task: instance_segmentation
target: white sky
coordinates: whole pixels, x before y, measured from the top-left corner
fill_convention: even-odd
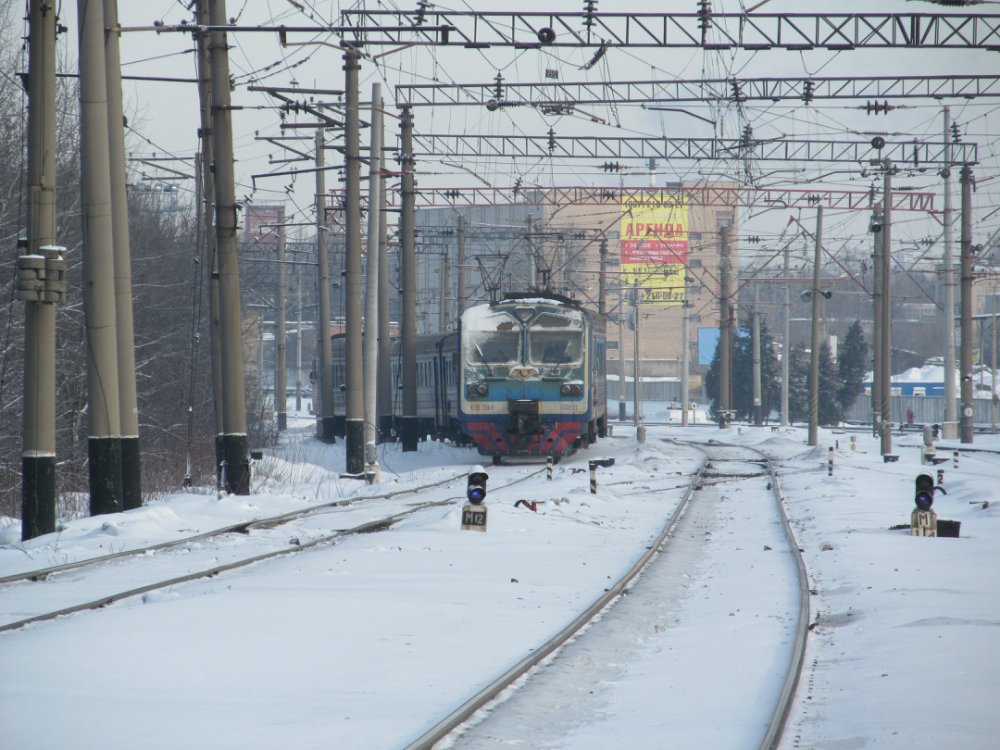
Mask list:
[[[413,48],[383,58],[377,72],[369,61],[362,64],[361,98],[367,99],[371,82],[379,79],[389,100],[395,84],[436,80],[470,83],[490,82],[499,71],[509,81],[541,81],[547,68],[559,70],[561,80],[630,80],[682,78],[991,74],[997,69],[997,53],[947,50],[857,50],[846,52],[705,52],[698,50],[612,50],[590,70],[579,69],[593,56],[593,49],[536,51]],[[264,178],[253,187],[249,176],[296,166],[267,164],[268,156],[279,157],[276,146],[255,140],[255,134],[279,135],[278,118],[266,96],[245,90],[251,83],[342,89],[341,53],[327,46],[282,48],[271,34],[231,34],[231,70],[237,84],[233,103],[245,107],[234,114],[238,180],[237,196],[267,203],[289,198],[289,211],[310,222],[314,176]],[[685,109],[718,122],[713,134],[733,139],[749,124],[755,136],[868,141],[876,130],[893,137],[941,140],[943,127],[940,102],[901,99],[891,115],[868,116],[856,108],[864,102],[816,102],[807,107],[790,102],[747,102],[740,110],[732,105],[683,105]],[[544,134],[552,126],[558,133],[617,137],[630,135],[712,137],[713,126],[682,113],[644,111],[638,107],[583,107],[608,124],[593,123],[585,116],[549,117],[523,109],[490,113],[479,107],[416,109],[418,132],[503,134],[518,133]],[[196,151],[197,102],[194,84],[126,82],[125,94],[134,129],[129,143],[135,154],[166,153],[188,158]],[[964,140],[979,143],[973,242],[985,242],[1000,226],[1000,188],[997,181],[1000,100],[950,101],[953,119],[960,125]],[[508,187],[520,178],[524,184],[615,184],[618,180],[585,159],[562,163],[465,159],[463,165],[494,186]],[[122,58],[126,75],[195,76],[190,36],[139,31],[124,34]],[[873,183],[852,165],[760,163],[752,168],[759,186],[818,185],[864,191]],[[228,2],[228,13],[245,25],[276,23],[309,24],[312,18],[331,20],[342,4],[330,2],[302,3],[303,12],[287,1]],[[860,254],[868,254],[867,216],[828,211],[824,233],[829,248]],[[827,12],[997,13],[992,4],[954,10],[924,2],[831,0],[822,4]],[[119,3],[123,26],[148,26],[158,19],[170,25],[190,17],[182,2],[162,2],[157,7],[146,3]],[[739,165],[680,163],[658,165],[658,182],[739,176]],[[755,234],[776,245],[791,214],[788,210],[743,211],[741,236]],[[483,183],[464,169],[428,159],[418,163],[420,186],[475,186]],[[901,248],[940,235],[940,222],[922,215],[897,213],[894,237]],[[899,176],[895,185],[923,191],[940,191],[941,180],[930,172]],[[538,9],[537,2],[483,2],[455,3],[456,10]],[[628,10],[694,12],[695,2],[636,2],[627,5]],[[67,55],[75,56],[75,3],[64,4]],[[757,12],[815,11],[798,2],[771,0]],[[563,0],[545,5],[546,10],[579,13],[582,4]],[[716,12],[739,12],[740,2],[713,2]],[[626,184],[648,185],[647,174],[626,175]],[[623,6],[603,3],[598,10],[621,11]],[[800,214],[807,225],[813,224],[810,210]],[[958,208],[957,173],[952,187]],[[395,145],[396,135],[390,131],[386,144]],[[328,188],[339,184],[331,172]]]
[[[423,511],[386,532],[361,535],[267,563],[0,635],[0,716],[5,748],[343,747],[358,750],[401,747],[571,619],[635,559],[670,514],[700,455],[663,438],[715,439],[756,445],[781,459],[781,484],[814,590],[806,667],[783,747],[801,750],[840,747],[985,749],[994,746],[998,725],[992,700],[1000,686],[996,633],[1000,618],[1000,501],[995,495],[998,455],[963,453],[959,469],[942,463],[946,492],[934,500],[939,517],[961,521],[961,539],[918,538],[888,527],[909,521],[921,436],[894,436],[899,463],[882,464],[875,439],[821,431],[818,448],[805,446],[805,429],[648,427],[646,444],[636,444],[632,427],[615,425],[615,436],[558,464],[551,483],[538,462],[490,470],[487,533],[459,530],[465,473],[482,460],[474,451],[421,442],[417,454],[382,448],[383,485],[369,490],[339,479],[344,444],[324,445],[310,438],[311,420],[295,418],[281,448],[256,467],[252,496],[216,498],[211,491],[171,494],[127,514],[63,520],[62,531],[21,544],[13,518],[0,531],[0,576],[160,541],[346,497],[458,477],[448,488],[422,490],[421,499],[453,499],[455,504]],[[647,598],[638,587],[592,629],[610,651],[586,641],[570,646],[533,679],[556,692],[514,694],[508,707],[528,729],[528,746],[575,748],[694,746],[756,748],[743,684],[752,684],[763,706],[781,674],[774,635],[790,625],[789,596],[748,577],[761,566],[780,582],[781,548],[748,543],[751,526],[767,521],[767,492],[746,482],[712,495],[708,488],[662,562],[685,572]],[[405,497],[350,505],[278,528],[196,543],[75,574],[6,588],[0,598],[3,622],[268,549],[360,524],[411,503]],[[598,470],[598,494],[589,494],[587,460],[615,456],[615,466]],[[483,724],[481,732],[518,734],[509,713]],[[977,435],[975,447],[1000,449],[997,437]],[[827,449],[836,446],[834,477],[826,477]],[[665,419],[664,406],[647,404],[648,419]],[[524,498],[540,501],[536,513],[514,504]]]

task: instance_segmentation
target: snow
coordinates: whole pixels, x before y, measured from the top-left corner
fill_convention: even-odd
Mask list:
[[[945,371],[943,365],[929,362],[919,367],[913,367],[891,376],[892,384],[907,383],[923,383],[944,384]],[[977,364],[973,366],[973,379],[976,385],[983,385],[987,393],[978,392],[973,395],[978,398],[989,398],[989,391],[993,381],[993,375],[988,367]],[[961,376],[960,370],[955,368],[956,397],[960,396]],[[874,372],[868,371],[865,376],[865,382],[870,387]]]
[[[455,501],[408,515],[388,532],[352,536],[238,570],[0,634],[0,734],[4,748],[147,748],[400,748],[566,623],[630,565],[669,515],[687,477],[701,462],[701,453],[666,439],[721,440],[755,445],[781,459],[781,486],[815,591],[806,667],[783,743],[784,748],[993,748],[1000,723],[991,709],[1000,683],[1000,499],[995,495],[1000,455],[964,452],[958,469],[945,462],[945,490],[933,505],[940,517],[961,521],[961,538],[919,538],[889,527],[908,523],[922,440],[918,435],[896,437],[897,463],[883,463],[874,438],[822,430],[818,447],[808,447],[804,428],[647,426],[645,443],[636,443],[632,426],[616,424],[614,436],[558,464],[551,483],[539,462],[513,465],[518,484],[489,487],[487,533],[459,530],[466,473],[482,461],[474,451],[427,442],[415,454],[381,446],[382,485],[369,487],[338,478],[344,464],[344,444],[322,445],[310,438],[311,422],[290,415],[291,427],[280,449],[256,465],[253,495],[218,497],[213,491],[179,492],[123,514],[62,520],[60,532],[21,544],[16,521],[0,529],[0,576],[198,534],[239,522],[324,504],[326,511],[282,527],[197,541],[41,582],[14,584],[33,592],[29,599],[0,594],[4,622],[30,615],[11,606],[44,611],[80,601],[82,595],[202,569],[238,557],[310,540],[412,507],[413,496],[329,505],[408,487],[421,487],[420,500]],[[736,686],[718,681],[724,664],[745,668],[757,642],[752,606],[773,608],[771,594],[741,587],[747,556],[737,543],[709,548],[689,541],[677,546],[677,556],[694,559],[705,576],[724,579],[729,592],[722,601],[707,601],[681,585],[661,593],[657,632],[611,628],[617,663],[592,665],[594,678],[577,704],[567,699],[543,748],[647,747],[668,702],[678,725],[675,747],[755,747],[753,741],[725,736],[723,708]],[[706,634],[692,624],[708,607],[729,606],[745,598],[726,643],[707,664],[691,655]],[[615,457],[615,466],[598,470],[599,493],[589,494],[588,458]],[[690,698],[714,679],[718,702]],[[974,448],[1000,449],[998,436],[976,435]],[[627,597],[615,606],[639,629]],[[739,501],[749,506],[765,496],[746,490]],[[519,499],[538,500],[537,513],[513,504]],[[834,477],[827,477],[827,452],[835,446]]]

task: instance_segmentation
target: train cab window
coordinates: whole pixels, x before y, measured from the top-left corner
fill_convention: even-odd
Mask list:
[[[572,331],[530,330],[529,335],[529,362],[533,364],[549,365],[578,363],[582,360],[583,344],[582,332]]]
[[[510,330],[484,331],[469,331],[466,337],[469,361],[475,364],[507,364],[520,361],[520,328],[515,328]]]
[[[532,328],[565,328],[579,325],[578,321],[564,314],[548,312],[541,312],[532,323]]]

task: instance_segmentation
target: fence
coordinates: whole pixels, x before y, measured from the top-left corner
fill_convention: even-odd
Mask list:
[[[945,422],[945,397],[921,396],[892,396],[890,400],[891,422],[896,423],[906,423],[908,410],[912,409],[915,424],[939,424]],[[973,399],[973,424],[986,425],[995,423],[998,418],[997,407],[988,399]],[[871,423],[872,417],[871,394],[861,394],[845,416],[845,421]],[[956,399],[956,416],[961,415],[961,403]]]
[[[681,402],[681,382],[672,380],[653,380],[649,381],[642,379],[641,384],[641,396],[643,402],[651,401],[662,402]],[[609,403],[619,401],[620,399],[619,383],[617,379],[607,378],[607,399]],[[635,388],[633,380],[626,379],[625,386],[624,400],[630,404],[634,401]]]

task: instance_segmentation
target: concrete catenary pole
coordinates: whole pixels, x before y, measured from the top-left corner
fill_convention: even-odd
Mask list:
[[[240,288],[240,272],[237,241],[237,213],[232,135],[232,114],[228,54],[228,37],[223,29],[228,23],[224,0],[209,0],[210,48],[212,125],[216,244],[218,260],[220,348],[222,389],[224,488],[231,494],[244,495],[250,493],[250,468],[248,450]]]
[[[25,302],[25,353],[23,387],[24,402],[22,432],[21,492],[22,498],[21,537],[24,541],[56,530],[56,451],[55,304],[62,299],[65,282],[62,278],[64,263],[59,249],[54,246],[56,225],[55,195],[56,113],[55,98],[56,76],[56,10],[48,0],[31,0],[29,10],[28,109],[27,244],[17,262],[17,298]]]
[[[954,320],[955,308],[955,289],[956,285],[953,244],[953,213],[951,187],[951,162],[950,107],[944,106],[944,140],[947,145],[946,165],[942,170],[944,198],[944,208],[942,217],[944,240],[943,276],[945,341],[944,372],[944,423],[942,427],[942,437],[946,439],[954,439],[958,437],[957,430],[958,423],[956,411],[955,324]]]
[[[691,305],[688,299],[687,277],[685,268],[685,286],[682,315],[682,337],[681,390],[681,426],[688,426],[689,421],[690,401],[690,339]]]
[[[438,316],[438,332],[443,333],[448,330],[448,323],[449,317],[448,313],[449,307],[448,299],[450,294],[449,285],[449,259],[447,246],[445,246],[439,256],[439,293]]]
[[[720,240],[720,288],[719,307],[720,313],[719,364],[719,402],[721,411],[728,412],[732,409],[731,398],[731,337],[732,333],[730,304],[731,286],[731,262],[729,240],[730,224],[726,221],[722,221],[719,226]]]
[[[783,276],[786,281],[784,285],[782,357],[781,396],[781,404],[780,425],[785,426],[790,425],[789,408],[789,402],[790,388],[789,384],[790,334],[790,327],[791,295],[789,279],[790,265],[790,248],[786,246],[784,254],[784,269]]]
[[[464,216],[460,214],[457,218],[457,262],[458,266],[457,271],[457,316],[460,319],[462,313],[468,305],[468,297],[466,271],[465,265],[466,261],[466,225]]]
[[[286,238],[284,209],[279,214],[277,233],[277,248],[278,272],[276,302],[274,400],[275,402],[278,432],[287,430],[286,357]]]
[[[122,503],[125,510],[142,507],[141,477],[141,464],[136,376],[131,276],[131,260],[126,183],[126,164],[119,41],[117,0],[104,0],[105,48],[112,217],[115,306],[117,325],[117,351],[121,440],[122,486]]]
[[[815,447],[818,443],[819,383],[820,335],[821,299],[820,290],[823,206],[817,206],[817,223],[815,241],[813,277],[811,295],[812,309],[811,332],[811,345],[809,388],[809,406],[808,445]]]
[[[384,168],[380,176],[379,235],[378,295],[378,360],[381,364],[377,373],[378,404],[377,409],[379,417],[377,441],[383,443],[393,428],[392,351],[390,289],[388,258],[388,236],[386,198],[387,175]],[[382,141],[384,145],[384,118],[383,116]],[[380,106],[384,109],[384,102],[380,102]]]
[[[602,319],[606,319],[607,313],[607,277],[608,255],[608,242],[606,237],[602,237],[599,244],[599,267],[598,286],[598,316]]]
[[[624,338],[625,318],[627,314],[626,288],[622,285],[619,289],[619,301],[617,318],[618,326],[618,361],[619,369],[618,400],[619,404],[618,419],[622,422],[626,421],[626,357],[624,345]]]
[[[319,385],[319,403],[317,433],[321,441],[328,444],[335,442],[335,419],[334,415],[332,345],[330,330],[331,312],[328,227],[326,217],[325,144],[323,129],[318,129],[315,135],[316,166],[315,181],[316,194],[315,198],[317,242],[317,287],[318,309],[316,317],[316,325]]]
[[[991,397],[992,395],[990,408],[991,418],[991,433],[997,433],[997,409],[998,403],[996,373],[997,371],[997,345],[998,341],[997,332],[997,291],[994,285],[991,296]]]
[[[641,443],[645,441],[645,428],[642,423],[641,404],[641,363],[640,352],[641,330],[641,313],[642,291],[639,283],[635,282],[633,287],[634,301],[634,322],[633,355],[634,388],[633,401],[633,421],[636,428],[637,441]]]
[[[295,377],[296,411],[301,413],[302,409],[302,379],[303,369],[302,365],[303,349],[303,307],[302,274],[301,267],[296,273],[296,288],[297,310],[296,333],[296,373]]]
[[[972,168],[965,164],[960,172],[961,196],[960,258],[961,287],[960,294],[960,370],[961,378],[960,391],[961,409],[959,430],[961,443],[973,444],[973,373],[972,296],[973,282],[971,228],[971,198]]]
[[[345,330],[346,473],[361,476],[364,472],[364,406],[362,356],[361,251],[359,106],[358,82],[360,54],[353,49],[344,53],[345,93],[345,278],[346,292]]]
[[[754,295],[752,319],[752,348],[753,370],[753,413],[754,424],[760,427],[763,423],[762,404],[761,342],[759,300],[759,286],[755,281],[753,291]]]
[[[382,133],[381,84],[373,82],[371,92],[371,120],[369,150],[368,202],[366,290],[363,345],[364,440],[365,462],[367,467],[377,467],[376,439],[377,411],[378,336],[378,285],[380,261],[379,233],[380,207]]]
[[[873,340],[872,351],[873,373],[871,392],[871,403],[873,436],[877,437],[881,436],[881,402],[880,397],[882,360],[881,355],[882,311],[881,297],[882,291],[882,242],[881,238],[882,212],[880,207],[876,207],[873,213],[872,221],[873,235]]]
[[[122,498],[121,432],[119,400],[114,275],[113,236],[109,153],[107,88],[104,47],[104,3],[78,0],[81,161],[81,209],[83,228],[83,297],[88,357],[88,406],[89,428],[88,446],[90,503],[91,515],[118,512],[123,509]]]
[[[400,432],[403,452],[416,452],[418,445],[416,402],[416,300],[415,233],[415,162],[412,143],[413,117],[411,107],[403,107],[400,126],[402,152],[400,158],[402,174],[401,185],[401,210],[399,227],[402,306],[400,318],[401,336],[402,414],[400,420]]]
[[[218,257],[215,228],[213,223],[215,194],[213,131],[212,120],[210,34],[206,30],[194,34],[196,40],[200,121],[199,138],[201,147],[203,216],[205,217],[203,231],[210,261],[207,265],[210,320],[210,359],[212,379],[215,433],[215,463],[217,485],[222,479],[222,469],[225,459],[224,449],[222,356],[221,329],[220,325]],[[208,0],[198,0],[196,8],[196,18],[199,28],[207,27],[209,23]]]
[[[881,353],[881,368],[880,372],[881,452],[884,456],[892,453],[891,414],[891,380],[892,368],[891,351],[892,331],[891,280],[892,194],[891,196],[893,166],[891,160],[885,159],[883,163],[884,175],[884,199],[881,238],[881,316],[882,324],[880,341]]]

